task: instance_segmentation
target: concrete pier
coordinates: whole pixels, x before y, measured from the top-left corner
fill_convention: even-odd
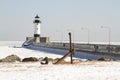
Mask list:
[[[118,60],[120,60],[120,45],[110,45],[96,44],[86,44],[85,44],[76,43],[71,45],[74,45],[75,53],[80,52],[85,52],[89,54],[99,56],[108,58]],[[34,42],[33,46],[40,47],[49,48],[58,49],[69,50],[70,49],[69,44],[70,43],[62,43],[56,42],[52,42],[48,44],[44,43],[37,44],[35,43]]]
[[[81,51],[94,52],[107,53],[109,53],[120,54],[120,45],[112,45],[98,44],[85,44],[75,43],[73,44],[72,42],[72,46],[74,46],[74,49],[77,51]],[[34,44],[35,46],[44,47],[51,48],[64,49],[68,50],[69,48],[69,43],[62,43],[56,42],[52,42],[50,43],[46,43]]]

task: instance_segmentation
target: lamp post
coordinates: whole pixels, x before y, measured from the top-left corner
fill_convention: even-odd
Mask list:
[[[108,26],[101,26],[101,28],[105,28],[108,29],[108,37],[109,41],[108,41],[110,46],[111,42],[111,28]]]
[[[87,30],[87,33],[88,45],[90,41],[90,30],[88,28],[84,27],[80,28],[83,30]]]

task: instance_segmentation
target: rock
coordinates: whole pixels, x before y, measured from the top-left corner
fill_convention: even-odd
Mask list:
[[[48,58],[49,63],[50,62],[53,62],[53,59],[52,58]]]
[[[29,58],[25,58],[21,61],[24,62],[33,62],[40,61],[35,57],[27,57]]]
[[[2,59],[0,59],[0,62],[2,62]]]
[[[46,58],[41,57],[40,59],[39,57],[39,62],[40,60],[41,64],[44,64],[53,63],[53,59],[52,58],[44,57]]]
[[[41,63],[42,64],[48,64],[48,57],[45,57]]]
[[[98,61],[111,61],[111,59],[102,57],[103,58],[99,58]]]
[[[13,55],[10,55],[0,60],[2,62],[10,62],[21,61],[21,60],[17,55],[11,54]]]

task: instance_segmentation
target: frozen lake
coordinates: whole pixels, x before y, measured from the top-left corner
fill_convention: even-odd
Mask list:
[[[118,80],[120,79],[119,74],[120,76],[120,62],[118,61],[110,61],[106,62],[90,61],[85,62],[87,61],[76,64],[68,64],[60,65],[62,64],[56,65],[50,64],[46,65],[42,65],[38,62],[23,62],[5,63],[0,63],[0,80]],[[37,57],[37,58],[41,57],[45,57],[47,56],[51,58],[59,58],[61,57],[69,51],[56,49],[44,48],[40,48],[34,47],[31,49],[29,49],[21,47],[21,45],[13,42],[12,44],[10,43],[4,44],[0,46],[0,59],[5,57],[11,54],[15,54],[19,56],[19,57],[23,59],[23,58],[28,57]],[[85,59],[88,58],[98,58],[98,56],[92,56],[86,53],[80,52],[78,53],[76,53],[74,57]]]

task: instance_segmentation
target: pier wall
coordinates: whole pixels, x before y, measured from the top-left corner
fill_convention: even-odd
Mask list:
[[[108,58],[114,60],[120,60],[120,45],[112,45],[98,44],[87,44],[75,43],[73,44],[72,42],[72,48],[74,48],[75,52],[75,53],[84,52],[86,53],[84,54],[87,54],[96,56]],[[66,50],[70,50],[70,46],[69,43],[54,42],[46,43],[37,43],[33,41],[28,42],[22,43],[24,44],[22,45],[28,48],[31,47],[29,48],[33,47],[39,49],[40,47],[45,48],[60,49]],[[29,44],[27,45],[25,45],[25,43]]]
[[[72,46],[75,50],[76,51],[92,52],[106,53],[110,53],[119,54],[120,52],[120,45],[112,45],[98,44],[85,44],[76,43],[72,44]],[[44,47],[50,48],[63,49],[69,50],[69,43],[62,43],[56,42],[52,42],[50,43],[46,43],[34,44],[35,46]]]

